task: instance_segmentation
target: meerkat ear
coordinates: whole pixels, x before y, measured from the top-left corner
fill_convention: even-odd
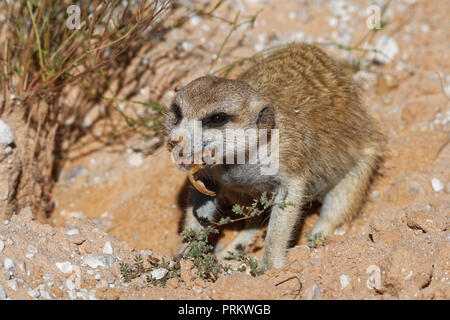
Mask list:
[[[265,104],[261,110],[259,111],[256,123],[258,129],[265,129],[269,130],[274,128],[275,126],[275,111],[274,107],[270,104]]]
[[[275,128],[275,109],[272,104],[264,99],[257,97],[253,97],[249,105],[251,114],[253,115],[252,120],[252,124],[259,129],[265,129],[269,130]]]

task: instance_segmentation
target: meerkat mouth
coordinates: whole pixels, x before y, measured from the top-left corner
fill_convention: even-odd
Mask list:
[[[189,170],[188,174],[188,178],[196,190],[206,195],[215,197],[216,193],[206,188],[205,184],[200,180],[195,180],[194,174],[206,166],[211,166],[209,167],[215,166],[217,162],[215,158],[215,149],[213,149],[208,152],[201,151],[201,163],[196,165],[193,161],[187,162],[182,162],[178,164],[183,168]],[[169,141],[167,145],[169,152],[172,152],[174,147],[177,143],[182,142],[183,138],[181,135],[178,139],[178,142]],[[213,160],[212,164],[208,164],[205,160],[205,156],[209,156]],[[196,159],[195,154],[193,159]]]
[[[190,169],[191,167],[191,169],[188,174],[188,178],[196,190],[206,195],[211,196],[215,196],[216,194],[215,192],[208,189],[206,187],[202,181],[200,180],[196,180],[194,176],[194,174],[206,166],[212,167],[216,165],[215,156],[215,150],[213,149],[209,152],[202,152],[202,163],[200,164],[195,164],[197,165],[191,164]],[[204,159],[205,155],[210,156],[213,160],[213,164],[207,164]]]

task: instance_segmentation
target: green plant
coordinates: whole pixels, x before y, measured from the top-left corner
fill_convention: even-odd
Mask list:
[[[65,0],[20,0],[20,1],[0,1],[0,15],[6,19],[0,25],[0,114],[4,120],[9,118],[24,132],[17,132],[17,149],[21,151],[17,172],[12,173],[14,187],[8,200],[9,216],[25,205],[31,205],[40,219],[45,220],[53,208],[51,201],[52,186],[70,149],[89,133],[102,142],[103,136],[95,135],[83,124],[89,112],[97,107],[112,78],[117,80],[122,65],[126,66],[131,53],[139,49],[148,32],[159,32],[163,20],[158,18],[170,9],[170,0],[148,1],[142,4],[128,2],[125,7],[120,0],[69,1]],[[70,14],[67,10],[71,5],[79,9],[80,25],[70,29],[67,24]],[[110,118],[111,108],[106,104],[103,112],[92,122]],[[159,129],[158,114],[154,114],[154,124],[151,119],[146,122],[152,128]],[[116,126],[111,126],[114,134]],[[77,99],[68,99],[72,95]]]
[[[172,278],[179,278],[180,274],[180,266],[179,261],[175,260],[169,261],[164,260],[166,259],[160,259],[150,256],[147,261],[150,267],[144,267],[144,262],[141,255],[135,255],[133,266],[124,262],[119,263],[121,273],[126,283],[131,282],[131,280],[146,275],[146,281],[154,286],[159,285],[165,287],[167,281]],[[167,269],[167,273],[160,279],[156,279],[152,277],[150,273],[155,270],[160,268]]]
[[[263,193],[259,199],[257,199],[249,206],[234,205],[232,211],[240,217],[233,219],[229,217],[223,218],[218,222],[213,222],[206,220],[201,220],[204,227],[201,231],[186,230],[182,233],[183,241],[187,244],[181,253],[169,261],[156,259],[150,256],[148,260],[149,266],[145,268],[141,255],[136,255],[133,265],[122,262],[120,264],[120,269],[125,282],[129,282],[134,279],[146,274],[148,283],[155,285],[159,285],[164,286],[169,278],[178,278],[180,281],[180,263],[182,260],[191,261],[196,270],[196,274],[192,280],[197,278],[207,282],[215,282],[222,273],[227,272],[231,269],[231,265],[221,262],[212,252],[214,248],[209,242],[210,238],[215,234],[220,233],[216,227],[243,220],[254,218],[261,215],[268,209],[274,205],[278,205],[283,209],[287,206],[293,204],[284,202],[285,197],[280,202],[276,203],[274,194],[268,198],[267,193]],[[243,249],[235,253],[229,253],[229,258],[243,262],[243,264],[238,271],[244,272],[249,266],[251,275],[256,277],[261,274],[257,260],[249,255]],[[156,280],[147,275],[157,268],[163,268],[169,271],[162,279]]]
[[[316,248],[321,246],[325,244],[327,238],[317,234],[314,235],[310,234],[306,234],[305,237],[308,241],[308,246],[312,248]]]

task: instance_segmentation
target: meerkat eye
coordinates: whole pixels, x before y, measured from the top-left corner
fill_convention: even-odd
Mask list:
[[[214,114],[206,118],[202,121],[204,125],[207,125],[212,127],[219,126],[223,125],[232,119],[232,116],[225,113],[216,113],[218,114]]]
[[[182,115],[181,110],[178,104],[174,103],[171,106],[171,110],[174,114],[176,118],[178,121],[182,119]]]

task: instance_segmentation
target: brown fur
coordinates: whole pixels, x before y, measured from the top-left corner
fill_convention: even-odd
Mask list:
[[[221,187],[218,198],[222,195],[243,192],[253,196],[263,191],[287,192],[287,200],[296,204],[283,210],[274,207],[271,214],[263,259],[264,268],[281,267],[285,261],[285,251],[303,204],[315,198],[323,200],[320,219],[313,230],[313,234],[327,236],[338,226],[358,213],[363,203],[370,180],[382,156],[384,139],[362,106],[356,86],[342,68],[319,48],[304,43],[287,47],[258,62],[237,79],[231,80],[214,77],[202,77],[193,81],[180,91],[174,101],[180,106],[184,119],[201,119],[207,115],[223,111],[234,115],[233,120],[220,129],[273,128],[280,130],[280,169],[277,175],[265,180],[258,180],[245,172],[229,174],[230,166],[223,165],[207,172],[204,176]],[[172,114],[168,119],[168,127],[171,131],[178,123]],[[199,227],[190,216],[186,227]],[[188,215],[193,215],[196,209],[188,208]],[[241,238],[248,240],[248,235]]]

